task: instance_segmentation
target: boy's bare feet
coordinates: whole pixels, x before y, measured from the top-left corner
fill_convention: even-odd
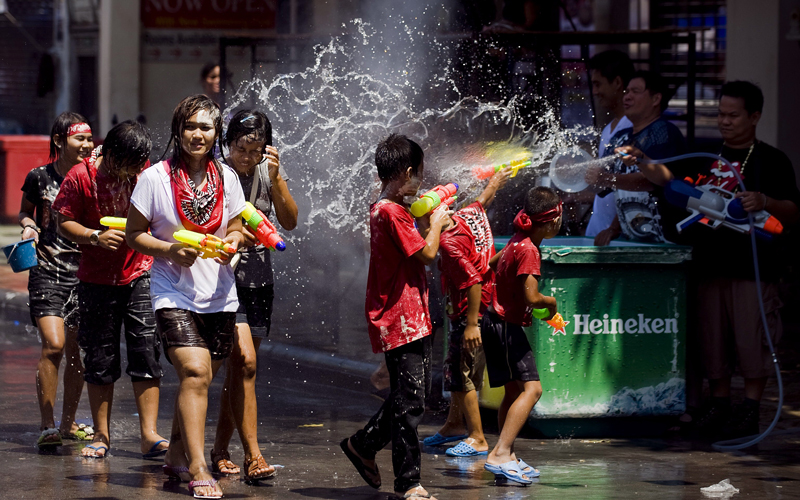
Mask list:
[[[398,498],[403,499],[421,499],[438,500],[434,497],[421,486],[417,486],[404,492],[395,492]]]

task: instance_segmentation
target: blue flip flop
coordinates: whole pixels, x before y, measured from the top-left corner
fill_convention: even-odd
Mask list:
[[[449,456],[458,457],[466,457],[483,456],[488,455],[488,451],[480,451],[476,450],[473,446],[469,444],[462,440],[458,445],[447,449],[445,453]]]
[[[540,477],[541,473],[535,467],[531,466],[526,463],[521,459],[517,459],[521,472],[527,477],[532,479]]]
[[[107,457],[109,452],[109,447],[103,444],[99,444],[98,446],[92,446],[90,443],[83,448],[88,448],[93,450],[98,453],[101,449],[105,450],[103,455],[81,455],[81,459],[82,458],[103,459]]]
[[[162,443],[169,443],[169,440],[163,439],[158,441],[151,447],[149,452],[141,454],[143,459],[147,459],[160,457],[166,455],[168,448],[158,449],[158,446]]]
[[[495,475],[495,480],[503,478],[526,486],[532,484],[533,481],[529,478],[523,476],[519,463],[514,461],[510,461],[500,465],[484,464],[484,468]]]
[[[453,442],[460,441],[467,438],[467,435],[449,436],[445,437],[437,432],[435,435],[427,437],[423,439],[423,445],[428,446],[437,446],[448,443]]]

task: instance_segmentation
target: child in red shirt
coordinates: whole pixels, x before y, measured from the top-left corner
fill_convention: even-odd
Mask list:
[[[497,479],[503,478],[525,485],[532,484],[531,478],[539,477],[539,471],[517,458],[514,452],[514,441],[527,420],[532,409],[541,396],[542,389],[534,357],[523,327],[531,326],[533,308],[547,308],[549,312],[548,320],[557,313],[556,298],[542,295],[538,290],[541,260],[538,247],[543,239],[555,236],[561,227],[562,204],[557,194],[551,188],[537,187],[530,190],[526,196],[525,207],[514,220],[516,233],[496,258],[496,292],[492,305],[493,311],[484,315],[481,331],[491,387],[505,387],[505,395],[498,412],[500,436],[496,445],[487,458],[485,469],[495,474]]]
[[[417,220],[420,230],[415,227],[415,220],[402,201],[405,196],[415,195],[421,182],[423,171],[423,152],[420,146],[403,135],[392,134],[379,143],[376,152],[376,163],[382,187],[379,199],[370,209],[371,251],[365,307],[371,344],[374,352],[384,352],[391,381],[391,392],[383,405],[363,429],[341,442],[340,446],[365,481],[374,488],[380,488],[381,480],[374,458],[377,452],[391,442],[395,476],[394,491],[401,498],[432,498],[420,484],[421,455],[417,427],[424,413],[425,395],[430,385],[431,327],[425,266],[433,261],[438,251],[440,232],[451,223],[448,212],[439,209]]]
[[[494,174],[487,186],[475,202],[459,210],[453,217],[454,224],[442,234],[440,244],[440,265],[443,280],[448,296],[448,311],[450,330],[448,334],[448,353],[444,363],[444,389],[451,392],[452,398],[446,423],[436,434],[423,440],[424,445],[433,446],[464,439],[460,444],[446,450],[446,455],[461,457],[487,455],[489,448],[483,433],[478,402],[477,392],[482,388],[485,359],[481,340],[480,317],[491,304],[494,290],[494,273],[488,264],[495,254],[492,234],[488,218],[484,210],[493,200],[497,190],[508,181],[511,169],[505,169]]]

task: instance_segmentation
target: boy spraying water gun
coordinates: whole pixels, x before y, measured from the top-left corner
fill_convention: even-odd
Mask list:
[[[493,200],[498,189],[506,184],[512,171],[510,166],[493,174],[487,186],[475,202],[457,212],[453,217],[454,224],[442,234],[440,242],[440,267],[449,298],[448,310],[450,322],[450,331],[448,337],[448,354],[444,364],[444,389],[451,392],[452,398],[447,420],[438,433],[423,440],[423,445],[434,446],[465,439],[456,446],[446,450],[446,455],[463,457],[487,455],[489,448],[483,433],[477,395],[477,391],[482,388],[485,359],[481,340],[480,317],[491,304],[494,287],[494,274],[488,263],[494,255],[494,243],[488,218],[484,210]],[[466,436],[463,428],[466,419]]]
[[[378,201],[370,207],[370,259],[365,308],[373,352],[384,352],[391,382],[389,395],[381,408],[362,429],[342,441],[340,446],[366,483],[377,489],[382,485],[375,459],[376,453],[391,442],[395,476],[394,491],[401,498],[433,498],[420,484],[421,453],[417,427],[424,413],[426,391],[430,389],[431,327],[425,266],[433,261],[438,250],[441,231],[452,222],[446,210],[435,210],[417,220],[421,231],[416,230],[414,219],[403,202],[404,196],[415,195],[422,180],[424,155],[420,146],[403,135],[392,134],[378,144],[376,152],[376,166],[383,186]]]
[[[542,388],[533,353],[523,328],[532,325],[532,309],[547,308],[550,314],[546,319],[552,318],[557,312],[555,297],[543,296],[538,290],[541,262],[539,247],[543,239],[555,236],[560,229],[562,218],[562,202],[554,190],[544,187],[535,187],[528,192],[523,210],[514,219],[515,233],[506,246],[493,260],[496,265],[496,292],[492,304],[493,310],[483,316],[481,331],[491,387],[505,387],[505,395],[498,412],[499,440],[487,458],[484,468],[495,474],[496,478],[527,485],[541,473],[517,457],[514,450],[514,441],[525,423],[533,407],[542,395]]]

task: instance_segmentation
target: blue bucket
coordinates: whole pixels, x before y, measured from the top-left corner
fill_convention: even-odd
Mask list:
[[[4,253],[14,272],[22,272],[38,265],[38,261],[36,253],[34,238],[30,238],[18,242],[14,244],[2,247]]]

